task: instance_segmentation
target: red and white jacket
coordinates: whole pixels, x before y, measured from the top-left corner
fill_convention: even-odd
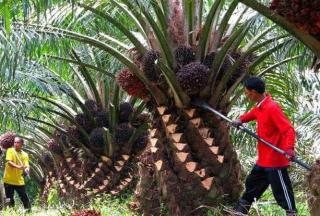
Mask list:
[[[245,114],[240,116],[240,119],[243,123],[255,120],[257,121],[257,132],[258,136],[269,142],[273,144],[279,148],[285,151],[294,150],[295,136],[295,132],[293,127],[283,112],[280,107],[276,102],[272,100],[270,95],[267,95],[264,100],[257,105],[252,108],[252,110]],[[290,165],[290,161],[284,156],[274,150],[266,145],[258,141],[258,156],[257,165],[264,167],[285,167]]]

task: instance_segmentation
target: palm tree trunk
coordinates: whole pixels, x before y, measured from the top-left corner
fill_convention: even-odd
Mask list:
[[[153,202],[158,201],[158,205],[160,210],[160,203],[164,203],[172,215],[198,215],[202,213],[203,209],[196,209],[202,205],[214,205],[227,200],[237,200],[242,189],[240,178],[240,164],[238,160],[237,155],[232,146],[229,134],[229,127],[223,122],[210,115],[203,113],[199,110],[192,109],[181,111],[177,111],[169,110],[164,107],[158,107],[158,115],[155,116],[153,127],[150,132],[150,145],[141,160],[150,165],[140,167],[140,169],[150,167],[154,168],[152,172],[144,170],[148,175],[140,175],[140,182],[149,182],[149,185],[157,185],[157,188],[153,188],[152,193],[158,192],[160,195],[160,200],[153,200],[153,195],[149,193],[145,194],[150,200],[142,200],[142,202]],[[147,216],[149,214],[160,215],[159,211],[152,211],[148,208],[143,210]],[[141,203],[142,207],[147,206],[147,203]],[[158,209],[153,206],[153,210]],[[149,173],[153,173],[152,177]]]

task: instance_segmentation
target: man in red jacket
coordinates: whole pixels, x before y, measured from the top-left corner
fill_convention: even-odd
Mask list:
[[[258,152],[258,158],[256,163],[246,180],[245,184],[246,190],[237,204],[236,211],[237,213],[248,214],[251,205],[254,201],[259,199],[268,187],[270,184],[274,196],[279,206],[286,210],[287,215],[293,216],[297,215],[294,197],[291,182],[288,175],[287,168],[289,167],[290,163],[289,159],[259,141],[257,146]],[[279,148],[284,150],[289,153],[292,157],[295,155],[294,150],[295,136],[295,132],[293,127],[277,103],[272,100],[271,96],[265,93],[265,84],[263,80],[257,77],[252,77],[245,81],[245,93],[250,100],[256,102],[256,104],[251,111],[240,116],[238,120],[234,121],[234,125],[238,126],[242,124],[253,120],[257,121],[257,132],[260,137],[270,142]]]

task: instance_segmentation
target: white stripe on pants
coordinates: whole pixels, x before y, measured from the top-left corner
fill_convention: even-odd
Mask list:
[[[288,206],[289,210],[292,210],[292,207],[288,192],[285,184],[283,178],[281,171],[282,170],[278,170],[277,169],[278,173],[281,183],[284,193]]]

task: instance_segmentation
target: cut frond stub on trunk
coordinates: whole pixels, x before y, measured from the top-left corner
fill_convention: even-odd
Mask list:
[[[177,124],[171,124],[166,127],[169,134],[170,133],[171,134],[176,132]]]
[[[112,160],[109,158],[105,156],[101,156],[102,161],[105,163],[109,166],[112,164]]]
[[[100,191],[104,190],[106,187],[106,185],[100,185],[99,188]]]
[[[162,160],[157,160],[159,161],[155,162],[155,166],[157,171],[161,171],[163,169],[164,165]]]
[[[223,163],[224,159],[224,156],[222,155],[218,155],[218,161],[221,163]]]
[[[210,190],[212,185],[213,181],[214,178],[212,177],[210,177],[206,179],[201,182],[202,186],[207,190]]]
[[[174,148],[179,151],[188,151],[189,149],[187,143],[173,143]]]
[[[204,128],[200,128],[199,131],[200,135],[204,138],[209,138],[210,136],[210,129],[205,127]]]
[[[155,147],[151,147],[150,151],[153,153],[156,153],[158,150],[159,149]]]
[[[113,195],[116,195],[120,192],[116,190],[113,190],[109,192]]]
[[[150,132],[150,137],[152,138],[156,136],[158,131],[155,127],[154,129],[151,129]]]
[[[198,163],[194,162],[189,162],[187,163],[186,164],[186,168],[189,172],[193,172],[197,169],[198,165]]]
[[[120,172],[123,168],[123,166],[114,166],[115,170],[118,172]]]
[[[191,158],[190,153],[183,152],[180,152],[176,153],[177,162],[178,160],[180,163],[184,163],[185,162],[190,161]]]
[[[219,151],[219,147],[216,146],[210,147],[210,149],[213,154],[218,154]],[[218,157],[218,160],[219,160],[219,157]],[[222,161],[223,161],[223,158],[222,158]],[[223,157],[223,156],[222,156]]]
[[[199,170],[194,171],[198,176],[202,178],[206,176],[206,171],[204,168]]]
[[[160,115],[163,115],[167,109],[167,107],[163,106],[159,106],[161,107],[157,107],[157,109]]]
[[[171,116],[170,114],[166,114],[168,115],[163,115],[162,118],[163,123],[164,121],[164,124],[168,124],[170,120]]]
[[[202,119],[200,118],[193,118],[195,119],[191,119],[190,121],[196,128],[200,127],[200,125],[202,121]]]
[[[125,162],[126,161],[123,161],[119,160],[121,161],[116,161],[116,164],[120,166],[124,166]]]
[[[158,139],[157,138],[154,138],[150,139],[150,142],[152,147],[156,147],[158,142]]]
[[[176,142],[178,143],[181,142],[182,140],[183,133],[175,133],[171,135],[171,136],[175,143]]]
[[[205,138],[204,141],[210,146],[212,146],[214,142],[214,139],[212,138]]]
[[[185,110],[185,112],[189,118],[193,118],[195,114],[196,110],[197,109],[189,109]]]
[[[129,155],[122,155],[121,158],[122,156],[123,160],[128,161],[130,157]]]

